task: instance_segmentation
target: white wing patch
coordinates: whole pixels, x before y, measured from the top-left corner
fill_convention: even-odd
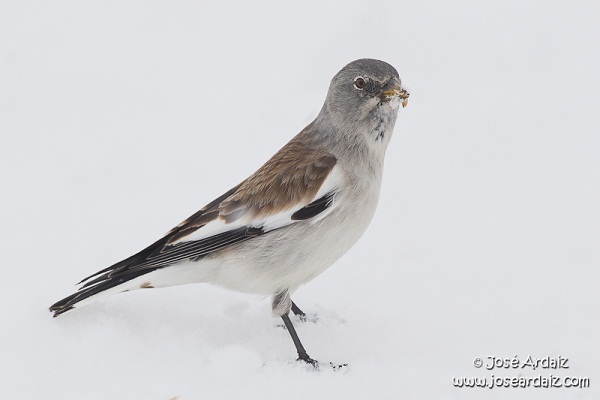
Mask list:
[[[313,201],[322,197],[326,194],[334,190],[344,186],[345,180],[344,173],[342,169],[339,165],[335,165],[328,175],[317,193],[314,198],[310,200],[307,204]],[[305,205],[302,206],[298,208],[304,207]]]
[[[345,179],[344,174],[340,166],[336,165],[331,171],[315,196],[311,201],[311,202],[322,197],[331,192],[339,189],[340,187],[344,187]],[[327,216],[336,208],[337,204],[335,196],[332,199],[332,204],[324,211],[320,213],[311,219],[310,218],[310,223],[313,224],[323,219]]]

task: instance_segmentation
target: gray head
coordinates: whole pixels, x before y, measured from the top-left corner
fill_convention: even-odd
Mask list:
[[[378,120],[383,114],[395,119],[399,104],[406,105],[409,94],[407,90],[402,87],[398,73],[394,67],[380,60],[368,59],[359,59],[348,64],[332,78],[328,94],[321,114],[325,114],[336,125],[354,125],[367,123],[371,120]]]

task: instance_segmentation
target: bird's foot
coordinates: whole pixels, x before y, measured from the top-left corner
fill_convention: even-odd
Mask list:
[[[300,315],[295,315],[291,317],[294,321],[296,323],[316,323],[320,320],[317,314],[304,314]],[[287,329],[285,325],[283,323],[279,322],[274,325],[277,327]]]
[[[295,315],[296,320],[303,323],[307,322],[314,323],[318,322],[319,318],[317,314],[307,314],[303,313],[301,314]]]
[[[317,361],[311,358],[306,354],[303,356],[298,356],[300,357],[296,360],[306,363],[306,364],[311,366],[315,369],[319,369],[319,367],[320,363]]]
[[[349,366],[347,363],[341,364],[334,364],[330,362],[328,363],[321,363],[313,359],[306,354],[301,356],[296,360],[304,363],[309,366],[310,366],[316,370],[331,369],[335,371],[343,369]]]

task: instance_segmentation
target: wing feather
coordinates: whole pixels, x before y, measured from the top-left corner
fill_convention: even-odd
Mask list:
[[[187,260],[199,260],[206,255],[301,221],[317,221],[326,216],[335,206],[334,198],[343,183],[343,176],[334,156],[304,142],[305,137],[302,133],[286,145],[249,178],[222,195],[169,231],[165,236],[139,252],[94,274],[87,277],[80,282],[81,286],[77,292],[49,307],[57,316],[73,308],[79,302],[148,273]]]
[[[93,286],[110,279],[119,279],[132,275],[139,276],[140,271],[151,271],[191,259],[197,260],[206,255],[227,247],[259,236],[293,223],[314,217],[331,206],[336,189],[340,183],[340,173],[336,171],[336,158],[330,154],[322,151],[308,148],[296,139],[291,141],[249,178],[213,201],[172,229],[162,238],[138,253],[122,261],[100,271],[84,279],[82,288]]]

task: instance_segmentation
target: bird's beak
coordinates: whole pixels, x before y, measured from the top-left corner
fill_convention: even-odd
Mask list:
[[[408,99],[410,95],[407,89],[405,89],[397,78],[391,78],[382,89],[380,96],[382,101],[387,102],[397,99],[402,99],[402,107],[406,107],[408,103]]]

